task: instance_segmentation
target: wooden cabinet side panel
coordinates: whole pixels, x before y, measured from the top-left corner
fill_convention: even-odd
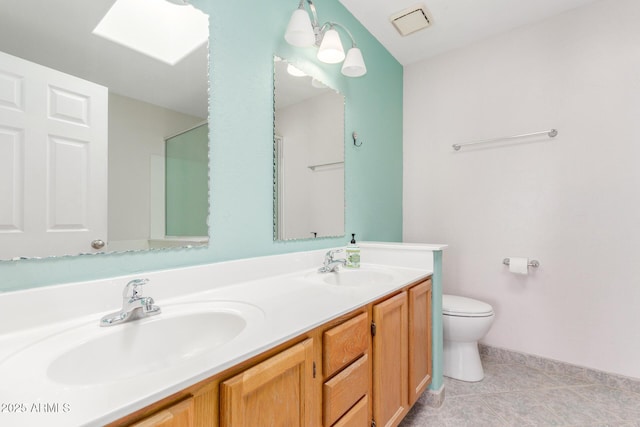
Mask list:
[[[407,292],[403,292],[373,307],[373,319],[376,325],[376,334],[373,339],[373,381],[374,419],[378,426],[397,426],[408,410],[408,386],[407,382],[408,370],[408,343]]]
[[[431,312],[432,284],[430,279],[409,289],[408,293],[409,309],[409,404],[413,405],[431,382],[432,368],[432,360],[431,353],[432,349],[431,340]]]
[[[153,415],[146,419],[131,425],[131,427],[194,427],[194,398],[189,398],[182,401]]]
[[[258,419],[262,425],[301,427],[311,425],[314,401],[313,380],[313,339],[308,339],[300,343],[222,383],[220,387],[220,426],[225,427],[254,427]]]

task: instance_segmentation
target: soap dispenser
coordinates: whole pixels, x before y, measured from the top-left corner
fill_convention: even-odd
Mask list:
[[[346,265],[344,265],[348,268],[360,268],[360,249],[357,244],[355,238],[355,234],[352,234],[352,239],[350,243],[346,249]]]

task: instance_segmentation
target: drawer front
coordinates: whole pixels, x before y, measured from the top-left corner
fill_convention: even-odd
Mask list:
[[[368,427],[371,425],[371,421],[368,415],[368,395],[365,395],[362,399],[341,418],[331,427]]]
[[[191,397],[163,410],[156,414],[134,424],[130,427],[194,427],[195,400]]]
[[[368,355],[365,354],[333,378],[325,383],[323,387],[324,417],[324,423],[327,427],[331,425],[342,416],[364,396],[367,394],[369,386],[369,364]]]
[[[329,377],[367,351],[370,337],[370,329],[367,314],[363,313],[356,317],[337,326],[323,333],[323,362],[324,376]]]

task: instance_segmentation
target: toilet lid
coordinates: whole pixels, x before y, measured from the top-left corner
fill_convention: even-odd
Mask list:
[[[469,298],[458,296],[445,294],[443,297],[443,314],[473,317],[489,316],[493,314],[493,310],[491,305],[484,302]]]

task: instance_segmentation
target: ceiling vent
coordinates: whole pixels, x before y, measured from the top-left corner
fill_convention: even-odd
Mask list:
[[[417,5],[397,13],[390,17],[390,20],[396,29],[402,36],[406,36],[410,34],[428,27],[431,23],[432,20],[429,15],[425,7],[421,5]]]

